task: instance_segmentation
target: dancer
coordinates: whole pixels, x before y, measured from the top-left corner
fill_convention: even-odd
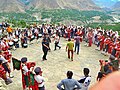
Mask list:
[[[71,61],[73,61],[73,52],[74,44],[71,40],[69,37],[68,42],[66,48],[66,52],[68,48],[68,57],[70,60],[70,51],[71,53]]]

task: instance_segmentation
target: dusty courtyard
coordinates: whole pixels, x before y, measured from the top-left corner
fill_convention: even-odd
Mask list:
[[[80,53],[78,56],[75,52],[74,55],[74,60],[72,63],[67,57],[67,52],[65,50],[67,41],[65,39],[61,38],[60,45],[63,47],[59,50],[54,51],[54,44],[52,41],[51,46],[52,51],[48,53],[47,59],[49,60],[45,61],[42,61],[42,59],[43,51],[42,53],[41,39],[39,43],[36,43],[34,40],[34,44],[31,45],[27,48],[26,49],[20,48],[14,51],[12,51],[13,57],[18,58],[16,59],[21,59],[22,57],[26,57],[28,58],[28,62],[31,61],[35,61],[37,65],[41,67],[43,72],[43,76],[45,79],[45,84],[46,90],[57,90],[56,86],[60,81],[62,79],[66,78],[66,73],[68,70],[72,70],[74,73],[74,74],[73,78],[78,80],[83,74],[82,72],[83,68],[88,67],[90,70],[90,74],[92,78],[92,80],[91,84],[95,83],[96,79],[97,73],[98,72],[100,67],[99,64],[99,60],[102,59],[108,59],[108,57],[107,56],[103,56],[100,52],[95,50],[96,46],[94,44],[92,47],[88,47],[84,46],[85,42],[82,42],[81,44],[81,48]],[[0,88],[0,90],[22,90],[21,71],[18,71],[16,70],[12,72],[13,76],[14,74],[13,83],[7,86],[2,83],[4,83],[1,79],[0,81],[2,84]]]

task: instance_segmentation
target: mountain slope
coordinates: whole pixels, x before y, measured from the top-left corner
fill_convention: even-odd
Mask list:
[[[30,9],[31,7],[35,9],[70,9],[85,10],[100,10],[100,8],[96,6],[94,2],[91,0],[0,0],[0,10],[1,8],[0,12],[25,12],[26,9]]]
[[[59,5],[58,5],[56,0],[32,0],[28,6],[27,5],[28,9],[32,7],[35,9],[50,9],[59,8]]]
[[[96,6],[92,0],[32,0],[29,5],[28,7],[31,8],[29,7],[34,7],[36,9],[44,9],[42,8],[47,9],[55,9],[59,8],[64,9],[68,8],[71,9],[86,10],[100,10],[100,8]]]
[[[17,0],[0,0],[0,12],[24,12],[24,5],[20,2]]]

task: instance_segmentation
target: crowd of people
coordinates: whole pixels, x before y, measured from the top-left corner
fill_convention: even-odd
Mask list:
[[[42,49],[44,54],[43,55],[42,59],[43,61],[47,60],[47,55],[48,51],[51,51],[50,44],[53,40],[54,41],[54,51],[56,51],[58,46],[59,50],[62,47],[59,45],[60,39],[61,37],[65,38],[68,42],[66,45],[66,50],[68,53],[68,59],[71,59],[71,61],[74,61],[74,52],[76,52],[79,56],[80,50],[80,44],[83,40],[84,41],[86,42],[86,46],[91,47],[92,47],[92,44],[95,44],[97,48],[95,49],[102,52],[101,53],[101,54],[106,55],[110,55],[109,60],[99,60],[100,64],[100,72],[99,72],[97,77],[97,81],[100,81],[108,75],[108,74],[119,70],[120,54],[120,38],[117,31],[107,30],[106,30],[99,28],[94,29],[89,27],[88,28],[81,26],[76,26],[70,25],[72,26],[59,25],[57,26],[48,24],[44,24],[37,26],[36,24],[31,26],[31,27],[23,29],[13,29],[6,23],[2,23],[0,31],[0,35],[2,35],[0,41],[0,77],[8,84],[12,83],[11,77],[14,77],[10,75],[11,71],[10,64],[12,56],[11,52],[12,48],[14,50],[18,48],[26,48],[33,43],[33,41],[39,42],[39,38],[42,38]],[[27,58],[23,57],[21,60],[22,81],[22,82],[24,90],[27,88],[33,90],[45,90],[44,82],[44,78],[42,76],[42,71],[40,67],[35,68],[36,64],[35,62],[27,62]],[[56,87],[60,90],[78,90],[82,88],[82,90],[88,90],[88,86],[90,85],[91,80],[91,76],[89,76],[89,72],[90,72],[88,68],[84,68],[83,72],[85,76],[79,80],[72,79],[73,73],[72,71],[68,71],[67,74],[67,79],[62,80]],[[65,88],[62,88],[62,84],[63,86]],[[52,41],[51,39],[52,37],[53,39]],[[7,75],[6,73],[8,73],[8,77]],[[70,55],[71,52],[71,57]]]

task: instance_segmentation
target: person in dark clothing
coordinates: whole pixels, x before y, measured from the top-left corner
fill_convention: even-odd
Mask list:
[[[45,38],[48,43],[49,51],[51,51],[50,46],[51,40],[49,34],[47,34],[46,33]]]
[[[42,49],[44,53],[42,60],[43,58],[43,61],[48,59],[46,59],[46,58],[49,48],[49,42],[45,39],[47,38],[43,38],[42,43]]]

